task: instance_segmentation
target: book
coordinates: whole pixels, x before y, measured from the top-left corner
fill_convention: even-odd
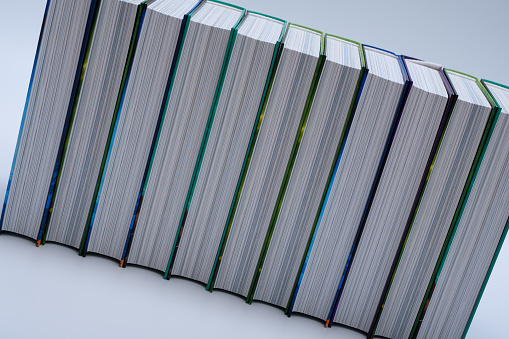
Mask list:
[[[137,40],[139,29],[142,23],[146,5],[142,0],[128,2],[117,0],[105,0],[100,3],[89,51],[86,60],[87,65],[80,88],[74,104],[69,130],[65,143],[61,163],[52,195],[53,200],[46,210],[42,221],[43,237],[42,242],[49,241],[58,242],[79,249],[89,214],[82,212],[89,210],[95,196],[97,181],[101,174],[104,155],[111,135],[111,130],[120,102],[121,96]]]
[[[202,283],[210,292],[215,288],[284,309],[286,314],[299,313],[360,331],[370,337],[465,337],[509,227],[509,147],[505,142],[508,126],[509,87],[483,80],[427,62],[358,43],[216,0],[82,0],[75,2],[56,0],[47,2],[0,222],[0,230],[36,240],[37,246],[48,241],[79,249],[79,255],[94,253],[119,260],[120,266],[137,265],[162,273],[164,278],[179,276]]]
[[[338,286],[341,286],[342,276],[348,264],[353,244],[359,236],[361,224],[377,183],[406,98],[409,81],[401,58],[390,52],[369,46],[363,46],[366,65],[366,71],[361,87],[356,109],[339,154],[325,198],[321,208],[316,227],[310,237],[308,248],[303,257],[303,264],[295,283],[295,287],[287,308],[286,313],[296,312],[306,314],[325,321],[331,319],[332,307],[337,296]]]
[[[420,195],[445,126],[450,114],[452,104],[455,99],[454,93],[446,85],[446,80],[438,65],[403,57],[404,63],[412,83],[383,171],[364,225],[350,269],[345,278],[344,287],[336,302],[332,316],[333,321],[368,332],[372,324],[384,287],[405,233],[408,228],[407,220],[416,208],[415,202]]]
[[[217,276],[210,286],[230,291],[246,298],[258,258],[270,220],[271,213],[276,202],[278,190],[273,187],[280,187],[284,178],[291,155],[298,147],[298,136],[306,117],[322,67],[324,47],[323,33],[293,24],[290,24],[284,40],[284,46],[279,64],[263,116],[258,134],[242,186],[238,193],[238,202],[234,202],[236,207],[227,224],[229,232],[220,249],[221,260],[215,268]],[[305,96],[300,93],[310,93]],[[295,140],[293,143],[287,140]]]
[[[188,195],[189,199],[178,235],[166,274],[183,276],[206,284],[209,279],[231,204],[248,150],[253,141],[261,111],[267,96],[269,84],[277,67],[278,57],[287,25],[285,21],[254,12],[248,12],[238,29],[238,33],[232,48],[231,56],[221,92],[215,108],[214,117],[201,161],[197,163],[197,171]]]
[[[484,135],[489,129],[491,107],[475,78],[446,69],[444,73],[456,96],[448,122],[429,172],[426,176],[426,182],[421,194],[416,202],[416,211],[409,216],[408,221],[409,229],[403,240],[404,247],[399,251],[393,272],[389,273],[385,291],[379,305],[379,309],[370,330],[375,336],[394,337],[409,337],[415,319],[428,285],[415,283],[419,281],[429,281],[449,229],[446,225],[451,225],[456,210],[475,165],[479,158],[478,154],[482,148],[482,141],[486,139]]]
[[[411,335],[417,338],[426,338],[437,334],[464,338],[467,332],[508,230],[509,211],[505,208],[509,202],[509,149],[506,141],[509,130],[508,110],[509,96],[509,87],[484,80],[482,81],[493,109],[492,121],[480,156],[482,160],[477,163],[464,200],[455,217],[448,240],[444,245],[442,253],[424,299]]]
[[[209,1],[202,4],[190,17],[185,39],[182,44],[182,50],[175,74],[175,79],[167,100],[164,114],[150,163],[144,190],[143,202],[139,208],[139,215],[126,262],[152,268],[164,272],[167,268],[176,234],[185,212],[185,204],[193,176],[193,172],[214,117],[214,104],[220,92],[231,54],[231,47],[237,36],[238,27],[246,12],[243,8],[213,1]]]
[[[146,168],[155,139],[156,129],[160,120],[178,56],[186,24],[187,14],[192,11],[199,2],[198,0],[158,0],[148,5],[139,36],[137,50],[133,58],[132,65],[126,85],[123,91],[102,174],[94,203],[89,217],[90,221],[85,230],[80,252],[83,256],[89,251],[121,260],[125,254],[127,241]]]
[[[64,143],[70,123],[72,111],[84,68],[86,54],[90,42],[91,30],[96,15],[97,1],[93,0],[74,4],[62,1],[48,1],[46,8],[29,87],[12,167],[7,187],[0,223],[0,230],[16,233],[39,241],[41,236],[41,223],[45,209],[52,199],[51,195],[62,156]]]
[[[317,85],[316,92],[306,121],[298,136],[300,146],[293,159],[294,163],[291,173],[287,173],[279,193],[279,197],[273,212],[269,229],[265,238],[265,243],[259,258],[247,301],[260,300],[285,308],[290,297],[310,235],[318,217],[317,213],[325,195],[345,134],[355,110],[356,100],[363,76],[365,66],[362,47],[359,43],[327,34],[325,38],[325,51],[326,57],[320,79]]]

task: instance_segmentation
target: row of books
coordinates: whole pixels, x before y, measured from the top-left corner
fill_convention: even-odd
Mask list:
[[[180,0],[48,0],[1,217],[0,230],[31,237],[39,244],[54,242],[76,248],[80,254],[95,253],[117,259],[122,267],[131,263],[164,272],[164,277],[180,276],[206,284],[207,290],[220,289],[283,308],[288,315],[295,312],[357,329],[369,335],[392,338],[463,337],[466,333],[508,229],[509,207],[509,88],[424,61],[392,53],[218,1]]]

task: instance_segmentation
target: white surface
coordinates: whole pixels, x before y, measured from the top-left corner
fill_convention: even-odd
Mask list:
[[[338,327],[325,330],[320,322],[299,316],[286,317],[279,309],[259,303],[247,305],[241,298],[217,291],[211,294],[200,285],[181,279],[163,280],[160,274],[133,267],[121,270],[113,261],[90,255],[83,259],[70,249],[52,243],[37,249],[32,241],[1,234],[0,243],[1,337],[10,338],[69,338],[133,338],[188,337],[193,338],[282,337],[305,338],[358,338],[360,334]],[[315,1],[230,0],[237,5],[368,44],[442,64],[446,67],[509,85],[509,77],[506,17],[509,7],[509,2],[493,0],[470,2],[429,0],[426,6],[397,0],[374,2],[368,6],[369,1],[348,2],[319,0]],[[0,192],[2,203],[11,165],[46,1],[42,0],[3,1],[0,16]],[[502,250],[472,324],[467,338],[500,338],[506,336],[509,298],[509,239]],[[455,26],[453,33],[448,34],[443,30]]]
[[[115,261],[92,255],[82,258],[72,249],[50,243],[37,249],[34,243],[16,236],[3,234],[0,238],[0,288],[2,292],[0,314],[2,326],[0,333],[1,338],[170,338],[270,338],[274,337],[293,338],[364,338],[361,334],[340,327],[325,329],[322,323],[312,319],[296,316],[289,318],[279,309],[260,303],[247,304],[239,297],[222,292],[207,292],[202,285],[176,277],[166,282],[159,273],[136,267],[119,268]]]

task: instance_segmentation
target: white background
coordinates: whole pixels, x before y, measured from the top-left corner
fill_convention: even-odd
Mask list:
[[[325,330],[321,322],[301,316],[286,317],[280,309],[260,303],[246,304],[241,298],[220,291],[206,292],[202,285],[178,278],[164,281],[159,273],[135,267],[120,270],[116,262],[92,255],[81,259],[74,250],[52,243],[36,249],[33,242],[15,236],[0,235],[0,338],[111,338],[162,338],[173,337],[194,338],[285,337],[300,338],[357,338],[363,336],[353,331],[336,326]],[[234,4],[300,24],[406,55],[442,64],[446,67],[509,85],[509,43],[507,23],[509,4],[506,0],[460,1],[371,1],[232,0]],[[9,1],[0,0],[0,138],[0,198],[2,202],[7,183],[46,1],[42,0]],[[509,317],[509,244],[502,249],[470,329],[468,338],[507,338],[506,328]]]

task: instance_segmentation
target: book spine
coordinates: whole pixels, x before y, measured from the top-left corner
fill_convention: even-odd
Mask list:
[[[61,165],[64,160],[76,109],[87,63],[86,62],[89,54],[97,17],[100,5],[100,0],[92,0],[91,3],[81,50],[77,69],[64,125],[59,148],[57,155],[51,182],[48,191],[45,208],[41,223],[37,241],[37,245],[41,244],[43,234],[49,221],[52,206],[54,201],[55,193],[61,173]]]
[[[325,324],[326,327],[331,327],[347,278],[359,244],[369,212],[371,206],[385,165],[400,119],[413,84],[413,82],[409,74],[403,59],[399,56],[400,65],[405,82],[402,96],[392,123],[382,156],[382,158],[379,164],[373,184],[368,197],[368,201],[365,207],[349,256],[335,296],[334,301]]]
[[[421,178],[420,184],[412,206],[394,259],[390,269],[372,323],[368,332],[368,337],[373,337],[383,309],[385,301],[387,297],[400,260],[404,250],[407,239],[409,234],[426,186],[430,175],[444,135],[454,107],[457,100],[458,96],[453,89],[443,69],[440,69],[439,73],[448,94],[448,99],[430,154],[425,169]]]
[[[165,279],[169,279],[173,265],[174,260],[177,252],[189,208],[196,183],[197,178],[200,170],[203,157],[210,133],[211,126],[215,116],[219,99],[223,86],[225,78],[232,52],[238,32],[239,27],[246,15],[247,11],[244,9],[241,16],[230,32],[230,35],[223,62],[219,78],[205,130],[200,147],[199,153],[195,165],[189,189],[186,198],[186,202],[184,206],[172,249],[164,276]]]
[[[46,5],[40,32],[34,60],[25,104],[21,121],[17,140],[10,172],[7,186],[3,205],[0,217],[0,232],[2,229],[3,222],[11,184],[15,165],[17,157],[20,141],[23,130],[25,119],[32,88],[35,72],[40,51],[42,39],[45,30],[45,26],[48,13],[49,6],[51,0],[48,0]]]
[[[160,134],[160,131],[165,114],[175,75],[185,38],[190,21],[190,17],[197,9],[201,5],[203,1],[199,1],[182,19],[181,26],[169,74],[166,88],[164,93],[160,111],[149,153],[149,155],[143,176],[137,200],[135,206],[131,222],[126,239],[125,244],[120,263],[120,267],[125,267],[129,254],[143,200],[144,195],[154,156]]]
[[[285,22],[282,33],[279,40],[276,44],[272,62],[269,71],[267,80],[260,104],[257,116],[250,139],[237,185],[222,236],[211,273],[205,290],[212,291],[213,289],[215,280],[217,276],[219,266],[229,233],[234,214],[240,195],[254,147],[262,121],[263,117],[274,80],[276,72],[284,46],[283,39],[287,32],[288,24]]]
[[[428,286],[412,328],[409,338],[416,338],[422,322],[426,313],[427,307],[431,298],[442,267],[445,261],[447,254],[463,212],[465,205],[480,167],[481,162],[486,150],[501,109],[482,84],[479,81],[478,84],[492,106],[492,110],[480,143],[472,166],[470,171],[457,208],[444,243]]]
[[[336,174],[339,162],[341,158],[343,151],[357,107],[367,76],[369,72],[365,62],[364,50],[361,44],[353,41],[345,39],[345,40],[359,44],[359,51],[361,63],[361,70],[346,121],[337,149],[329,174],[321,200],[304,252],[298,272],[293,285],[289,300],[285,309],[285,313],[290,317],[300,285],[309,257],[311,249],[313,245],[317,229],[322,217],[324,207],[327,201],[330,192],[330,188]]]

